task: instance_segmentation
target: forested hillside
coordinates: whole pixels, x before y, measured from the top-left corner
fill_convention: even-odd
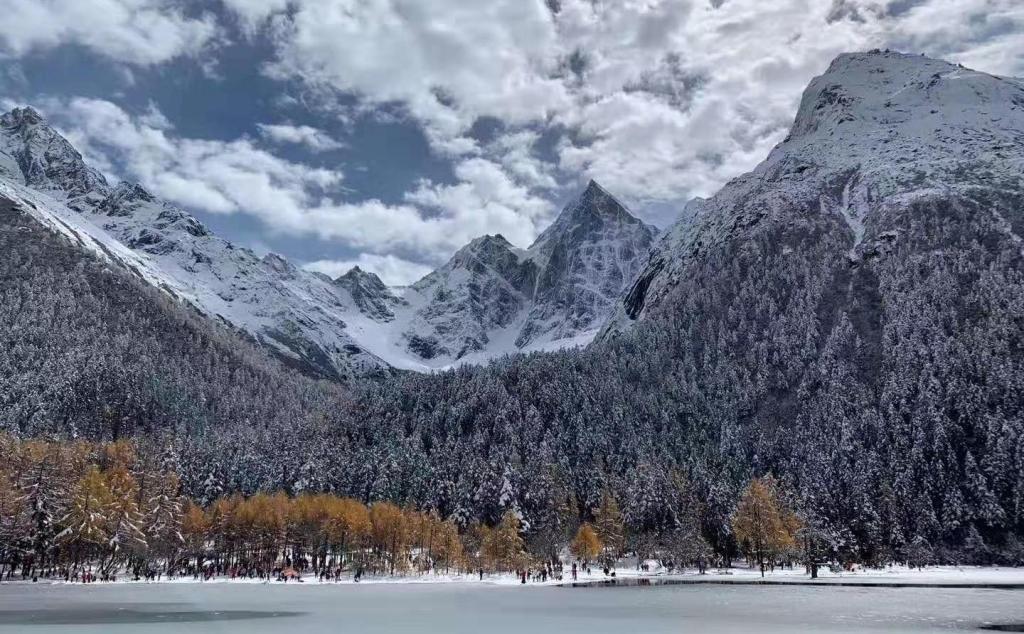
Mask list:
[[[289,371],[222,326],[202,318],[123,269],[100,260],[61,235],[52,232],[4,199],[0,199],[0,348],[0,419],[5,430],[22,435],[62,434],[74,437],[114,439],[139,433],[192,435],[208,427],[252,421],[252,429],[293,429],[316,412],[337,407],[340,390],[334,384],[309,381]]]

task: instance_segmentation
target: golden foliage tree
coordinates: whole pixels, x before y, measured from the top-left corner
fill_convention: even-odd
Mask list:
[[[458,528],[452,520],[438,521],[435,525],[436,530],[432,548],[432,558],[436,569],[443,568],[446,572],[451,568],[456,568],[461,566],[465,563],[464,548],[458,532]]]
[[[756,478],[751,481],[743,493],[732,519],[732,527],[737,541],[746,553],[749,559],[760,567],[763,577],[766,563],[784,551],[795,547],[795,535],[801,525],[795,514],[784,506],[779,497],[777,484],[772,476],[763,478]]]
[[[410,527],[405,514],[399,506],[386,502],[377,502],[370,507],[371,539],[372,545],[382,564],[391,574],[404,565],[410,534]]]
[[[69,549],[73,554],[76,568],[85,558],[108,545],[110,537],[110,515],[113,499],[107,480],[99,469],[94,466],[78,482],[71,497],[67,514],[61,521],[66,527],[63,534]]]
[[[202,508],[190,501],[185,506],[181,522],[181,533],[188,556],[195,558],[198,566],[198,561],[204,553],[209,525],[207,515]]]
[[[524,542],[520,534],[520,520],[516,514],[510,510],[505,512],[500,523],[496,526],[482,531],[481,548],[484,561],[489,568],[496,571],[512,571],[520,569],[525,562],[526,556],[524,549]]]
[[[580,527],[570,545],[570,552],[577,558],[581,560],[585,563],[596,558],[602,551],[602,544],[597,534],[589,523],[584,523]]]
[[[366,506],[357,500],[349,498],[333,498],[328,505],[322,528],[325,539],[330,549],[338,554],[343,565],[347,557],[349,549],[363,545],[371,533],[371,526],[370,513]]]

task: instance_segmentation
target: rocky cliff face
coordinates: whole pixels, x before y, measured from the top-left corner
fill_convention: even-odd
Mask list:
[[[583,195],[567,207],[552,226],[543,233],[529,250],[540,271],[535,289],[533,305],[516,341],[519,347],[580,336],[598,329],[611,313],[624,288],[632,281],[649,250],[657,231],[631,215],[622,204],[592,180]]]

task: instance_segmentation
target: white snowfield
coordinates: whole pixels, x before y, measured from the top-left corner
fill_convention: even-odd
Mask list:
[[[149,283],[202,312],[245,333],[289,361],[339,379],[393,368],[427,372],[466,363],[482,363],[507,353],[586,345],[613,310],[617,299],[644,260],[655,230],[639,221],[594,182],[527,251],[514,247],[499,236],[485,236],[464,247],[444,266],[408,288],[388,288],[374,274],[355,270],[337,280],[301,269],[274,253],[262,258],[215,235],[188,213],[151,195],[140,186],[123,183],[110,187],[103,175],[88,166],[77,151],[34,110],[22,107],[0,116],[0,193],[20,204],[45,225],[111,262],[125,266]]]

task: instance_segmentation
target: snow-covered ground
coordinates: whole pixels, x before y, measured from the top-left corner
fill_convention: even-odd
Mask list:
[[[634,584],[640,580],[666,584],[687,583],[748,583],[844,585],[848,584],[964,586],[1024,586],[1024,568],[963,566],[931,566],[919,570],[896,565],[880,569],[860,569],[853,571],[832,572],[827,568],[819,568],[818,579],[812,581],[802,566],[766,572],[763,579],[757,569],[740,567],[726,569],[710,568],[703,575],[692,569],[670,572],[652,565],[649,571],[641,571],[632,566],[617,568],[615,578],[594,567],[589,572],[579,570],[575,584],[599,584],[614,580],[624,584]],[[468,574],[446,573],[414,574],[376,576],[364,575],[359,584],[449,584],[523,586],[519,577],[511,574]],[[289,586],[343,585],[356,583],[351,574],[344,574],[340,580],[320,580],[311,573],[303,576],[301,581],[292,580],[287,582],[220,576],[208,580],[194,579],[191,575],[156,581],[133,581],[123,574],[115,584],[263,584]],[[575,583],[567,569],[562,579],[549,578],[545,581],[531,578],[525,585],[531,587],[569,585]]]

